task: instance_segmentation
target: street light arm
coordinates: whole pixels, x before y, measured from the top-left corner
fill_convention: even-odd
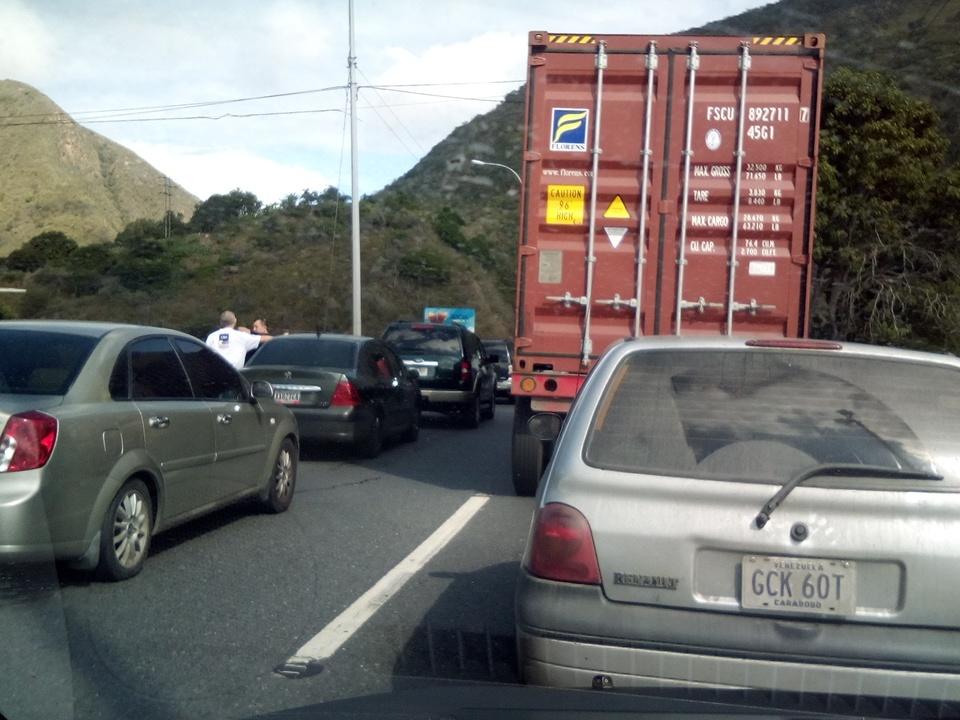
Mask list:
[[[477,159],[471,159],[471,164],[482,166],[492,166],[502,168],[512,173],[520,184],[522,185],[522,179],[518,172],[509,166],[500,163],[484,161]]]

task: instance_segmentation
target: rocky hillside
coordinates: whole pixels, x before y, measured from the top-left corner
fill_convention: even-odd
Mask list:
[[[125,225],[135,219],[162,217],[164,209],[164,176],[129,150],[77,124],[49,98],[30,86],[11,80],[0,80],[0,255],[8,253],[42,231],[60,231],[75,239],[80,245],[112,240]],[[189,219],[198,200],[175,184],[172,189],[172,209]]]

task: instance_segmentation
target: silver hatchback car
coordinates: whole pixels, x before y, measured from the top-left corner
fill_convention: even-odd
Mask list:
[[[527,683],[584,688],[688,688],[781,691],[827,697],[923,699],[938,703],[960,700],[960,386],[960,361],[956,357],[819,341],[653,338],[623,342],[609,349],[591,373],[565,423],[541,487],[517,589],[516,610],[520,671]]]

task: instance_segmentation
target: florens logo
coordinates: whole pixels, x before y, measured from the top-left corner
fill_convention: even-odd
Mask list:
[[[552,112],[550,150],[566,152],[584,152],[588,149],[586,142],[589,110],[578,108],[554,108]]]

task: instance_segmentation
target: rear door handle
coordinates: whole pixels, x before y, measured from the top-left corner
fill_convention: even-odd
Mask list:
[[[155,428],[165,428],[170,425],[170,421],[168,417],[164,416],[154,416],[149,418],[148,423],[150,427]]]
[[[223,425],[227,425],[231,424],[232,420],[232,415],[223,413],[217,415],[217,422]]]

